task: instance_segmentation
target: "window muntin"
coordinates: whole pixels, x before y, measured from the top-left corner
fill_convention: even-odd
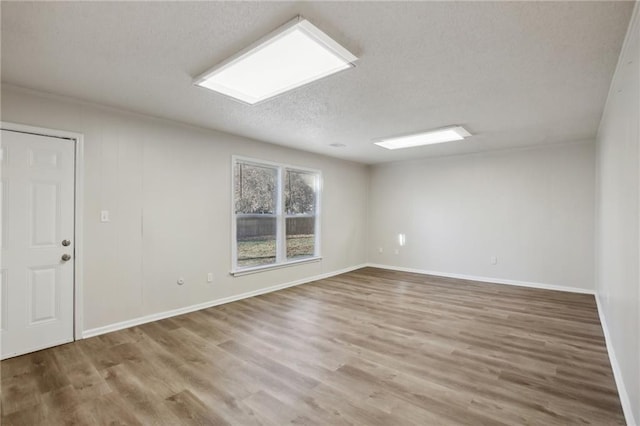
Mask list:
[[[317,171],[248,159],[234,158],[233,165],[233,198],[234,212],[233,271],[251,270],[317,258],[319,257],[319,241],[318,234],[319,226],[320,172]]]

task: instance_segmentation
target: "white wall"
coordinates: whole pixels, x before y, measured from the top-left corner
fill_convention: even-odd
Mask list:
[[[372,168],[369,231],[369,262],[441,273],[519,281],[587,290],[593,289],[594,235],[594,143],[581,143],[522,150],[514,150],[377,165]],[[398,248],[397,236],[406,233],[406,247]],[[497,256],[497,264],[491,265],[491,256]],[[381,247],[385,251],[381,254],[377,251]]]
[[[84,201],[84,329],[91,329],[156,313],[235,295],[359,265],[366,261],[366,216],[368,173],[366,166],[280,147],[222,133],[185,126],[162,120],[63,99],[5,86],[2,92],[2,121],[77,132],[85,134]],[[324,183],[321,224],[323,261],[238,277],[230,276],[230,212],[231,158],[235,154],[323,170]],[[99,217],[102,209],[111,210],[111,223],[100,223]],[[207,272],[214,272],[215,284],[206,283]],[[182,276],[187,280],[185,286],[177,286],[176,279]]]
[[[597,266],[596,281],[597,295],[608,332],[613,356],[614,370],[618,369],[618,385],[624,385],[621,396],[629,424],[634,424],[630,417],[632,412],[636,423],[640,421],[640,278],[639,270],[640,242],[640,79],[640,9],[637,4],[614,77],[600,127],[597,142],[597,168],[598,172],[597,209]]]

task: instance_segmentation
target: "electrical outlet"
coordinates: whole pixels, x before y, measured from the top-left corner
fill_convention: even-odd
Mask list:
[[[497,263],[497,256],[492,256],[490,259],[490,261],[492,265],[496,265]]]
[[[213,274],[214,273],[209,272],[207,275],[207,281],[208,283],[212,283],[214,281]]]

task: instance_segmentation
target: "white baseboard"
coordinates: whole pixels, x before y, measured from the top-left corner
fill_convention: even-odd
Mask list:
[[[590,290],[546,284],[475,276],[440,272],[370,263],[354,266],[318,275],[257,290],[197,304],[144,316],[83,331],[82,338],[87,338],[167,318],[239,300],[322,279],[338,275],[369,266],[384,269],[446,277],[485,282],[520,286],[580,293],[595,294]]]
[[[616,385],[626,421],[628,426],[638,426],[634,418],[630,399],[624,384],[622,372],[618,363],[612,343],[611,338],[605,316],[604,315],[599,296],[596,294],[595,296],[598,313],[605,338],[606,346]]]
[[[425,270],[372,263],[368,263],[367,266],[372,267],[390,270],[430,275],[450,278],[454,278],[474,281],[509,285],[534,288],[560,291],[585,294],[595,294],[594,290],[583,289],[579,288],[551,284],[530,282],[506,279],[487,277],[459,274]]]
[[[82,338],[87,338],[132,327],[150,322],[159,320],[200,310],[267,293],[327,278],[349,272],[367,266],[366,264],[362,264],[338,270],[313,276],[244,293],[201,303],[171,310],[148,315],[121,322],[86,330],[82,334]]]
[[[633,414],[630,400],[625,388],[622,374],[612,344],[607,324],[601,306],[599,298],[595,292],[591,290],[548,284],[485,277],[424,270],[371,263],[367,263],[350,267],[265,288],[228,297],[172,310],[149,315],[84,331],[82,337],[87,338],[179,315],[260,295],[342,274],[366,267],[372,267],[391,270],[483,282],[562,291],[586,294],[594,294],[598,313],[605,338],[606,346],[626,421],[629,426],[637,426]]]
[[[605,338],[606,346],[616,385],[626,421],[628,426],[638,426],[633,416],[631,402],[625,387],[622,373],[616,358],[606,320],[604,316],[599,297],[595,291],[591,290],[548,284],[519,281],[467,275],[424,270],[417,269],[370,263],[366,266],[390,270],[423,274],[445,277],[492,283],[562,291],[594,295],[598,313]]]

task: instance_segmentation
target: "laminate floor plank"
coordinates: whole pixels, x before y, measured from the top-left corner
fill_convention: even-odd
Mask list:
[[[588,295],[494,284],[369,268],[365,268],[316,282],[114,332],[3,361],[1,367],[2,424],[6,426],[109,425],[449,425],[622,425],[624,420],[594,299]]]
[[[212,409],[206,405],[192,393],[187,389],[175,395],[167,398],[166,403],[175,414],[179,420],[170,422],[169,424],[212,425],[229,425],[229,423],[221,417]],[[150,424],[157,424],[155,423],[147,423]]]

